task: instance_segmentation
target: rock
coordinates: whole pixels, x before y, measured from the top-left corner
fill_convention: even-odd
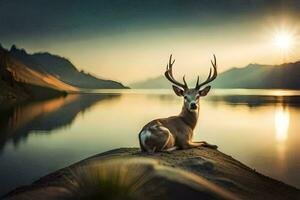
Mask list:
[[[121,191],[133,191],[131,186],[136,185],[134,192],[120,199],[156,199],[200,199],[300,199],[300,191],[293,187],[260,174],[238,161],[216,150],[204,148],[180,150],[169,153],[158,153],[149,155],[141,152],[136,148],[122,148],[102,153],[55,172],[40,179],[31,185],[17,189],[6,195],[5,199],[24,199],[24,197],[32,197],[38,194],[43,196],[43,199],[54,199],[58,198],[63,199],[88,199],[83,196],[95,192],[104,199],[103,195],[108,195],[115,194],[117,198]],[[99,180],[105,180],[111,184],[94,187]],[[114,187],[110,187],[113,182]],[[113,188],[119,188],[114,191]],[[53,190],[56,192],[48,192]]]

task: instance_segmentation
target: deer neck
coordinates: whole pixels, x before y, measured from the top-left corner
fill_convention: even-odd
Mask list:
[[[198,105],[198,109],[193,112],[189,111],[184,105],[182,109],[182,110],[179,116],[180,116],[185,123],[191,128],[192,128],[193,131],[196,126],[198,120],[199,112],[199,107]]]

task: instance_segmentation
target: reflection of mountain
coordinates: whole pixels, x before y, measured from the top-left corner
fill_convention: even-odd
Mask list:
[[[209,100],[215,103],[221,102],[225,102],[230,105],[236,106],[237,105],[246,105],[250,107],[262,106],[268,104],[277,104],[295,106],[300,106],[300,96],[278,96],[272,95],[268,96],[258,95],[214,95],[216,96],[211,96],[207,97],[208,99]]]
[[[282,89],[300,89],[300,61],[293,63],[288,63],[280,65],[273,66],[256,64],[249,64],[248,66],[241,68],[233,68],[229,70],[219,74],[218,78],[214,81],[211,85],[216,88],[251,88]],[[158,76],[158,77],[137,82],[130,85],[133,88],[154,89],[167,88],[171,88],[171,84],[162,76]]]
[[[17,143],[22,139],[26,138],[27,136],[35,131],[38,131],[38,133],[50,133],[51,130],[66,126],[71,124],[76,117],[78,113],[83,112],[90,107],[96,103],[100,101],[118,97],[118,95],[109,95],[89,94],[77,95],[68,95],[65,97],[60,97],[55,99],[36,102],[32,102],[25,105],[15,107],[7,111],[1,113],[2,118],[0,120],[0,149],[4,146],[7,141],[11,140],[15,143]]]

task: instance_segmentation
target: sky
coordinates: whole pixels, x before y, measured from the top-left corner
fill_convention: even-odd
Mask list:
[[[30,53],[47,51],[68,58],[78,69],[82,69],[98,76],[120,81],[126,84],[145,79],[158,76],[163,74],[168,58],[171,53],[176,60],[174,67],[175,76],[181,76],[185,74],[188,79],[194,79],[198,74],[203,75],[208,73],[212,56],[216,54],[218,65],[221,72],[233,67],[243,67],[250,63],[277,64],[300,60],[300,52],[298,42],[300,11],[300,1],[282,0],[161,0],[144,1],[140,0],[33,0],[0,0],[0,42],[3,46],[8,48],[13,44],[25,49]],[[275,35],[281,32],[289,34],[292,41],[289,48],[284,50],[274,42]]]

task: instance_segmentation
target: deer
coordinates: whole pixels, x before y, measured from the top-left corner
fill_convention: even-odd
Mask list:
[[[173,90],[177,96],[184,98],[182,109],[179,115],[163,118],[153,120],[146,124],[138,134],[141,151],[150,153],[159,152],[170,152],[179,149],[187,149],[201,147],[206,147],[214,149],[218,149],[217,145],[210,144],[205,141],[192,141],[195,127],[196,127],[199,115],[200,106],[199,102],[200,98],[206,96],[212,87],[206,84],[211,83],[217,76],[217,69],[216,56],[213,55],[214,60],[211,60],[212,67],[210,67],[209,75],[205,81],[199,84],[199,76],[198,76],[195,88],[189,88],[183,75],[183,83],[176,80],[173,75],[173,66],[176,61],[172,59],[172,55],[171,53],[164,76],[172,83]]]

